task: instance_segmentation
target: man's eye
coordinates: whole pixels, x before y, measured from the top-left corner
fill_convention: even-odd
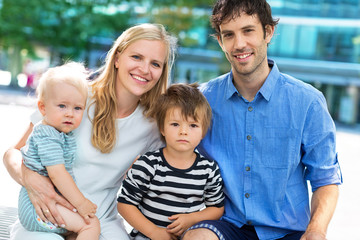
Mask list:
[[[224,38],[228,38],[232,36],[232,33],[227,33],[223,35]]]

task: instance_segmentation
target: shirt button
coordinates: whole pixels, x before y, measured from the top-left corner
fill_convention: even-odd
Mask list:
[[[251,107],[248,107],[248,111],[251,112],[253,111],[253,107],[249,106]]]
[[[246,225],[252,225],[252,221],[250,220],[249,219],[246,223],[248,224]]]
[[[250,196],[249,192],[248,194],[247,192],[245,195],[246,198],[249,198]]]
[[[247,140],[251,140],[252,139],[251,135],[247,135]]]
[[[248,166],[246,166],[245,170],[248,171],[250,171],[250,167]]]

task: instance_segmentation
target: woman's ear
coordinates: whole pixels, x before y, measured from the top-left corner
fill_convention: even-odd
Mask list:
[[[117,70],[119,67],[119,62],[118,53],[116,53],[115,57],[114,66]]]
[[[38,106],[38,108],[40,112],[44,117],[45,115],[45,111],[46,113],[45,109],[45,105],[43,101],[41,100],[39,100],[37,104]]]

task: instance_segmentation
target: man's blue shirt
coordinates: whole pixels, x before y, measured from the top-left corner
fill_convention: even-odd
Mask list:
[[[240,95],[233,84],[233,76],[231,72],[208,82],[201,87],[213,111],[213,116],[211,128],[199,146],[200,152],[217,161],[219,165],[225,186],[225,212],[223,219],[233,223],[240,227],[244,224],[253,224],[260,239],[277,239],[289,233],[293,230],[304,231],[308,224],[310,217],[308,188],[306,180],[309,180],[313,191],[322,186],[332,184],[341,184],[342,180],[335,147],[335,126],[332,119],[327,110],[326,100],[320,92],[308,84],[281,73],[274,62],[269,60],[269,66],[273,68],[263,85],[256,95],[253,101],[249,102]]]

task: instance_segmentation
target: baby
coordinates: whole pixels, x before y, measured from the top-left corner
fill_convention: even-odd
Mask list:
[[[43,117],[42,121],[35,125],[31,134],[28,139],[26,144],[21,150],[23,157],[25,166],[30,169],[50,178],[59,193],[63,195],[77,210],[72,211],[60,205],[55,205],[65,222],[64,226],[57,226],[48,221],[47,218],[51,213],[45,209],[39,210],[37,214],[24,187],[21,188],[19,198],[19,219],[22,225],[29,231],[44,231],[58,233],[69,238],[74,238],[76,234],[70,234],[73,232],[77,234],[76,239],[98,240],[100,233],[100,223],[95,215],[97,206],[85,197],[76,186],[73,178],[72,165],[75,157],[76,147],[75,139],[72,132],[80,125],[86,105],[88,88],[86,79],[87,74],[83,65],[79,63],[70,62],[61,66],[51,68],[43,74],[37,87],[38,101],[38,108]]]

